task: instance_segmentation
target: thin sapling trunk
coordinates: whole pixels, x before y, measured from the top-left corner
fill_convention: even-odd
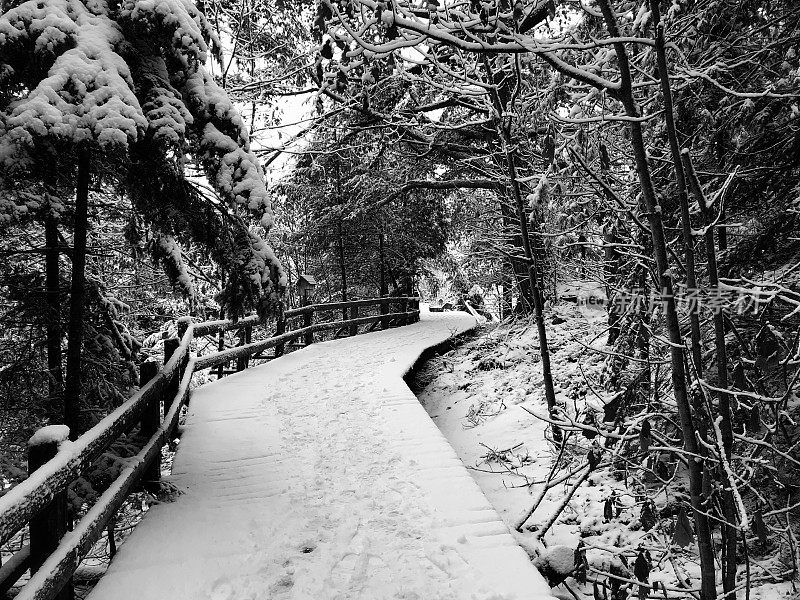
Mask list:
[[[686,273],[686,282],[688,293],[693,294],[697,292],[697,282],[695,264],[695,246],[692,231],[686,180],[680,153],[680,148],[675,123],[673,102],[668,70],[664,32],[664,26],[660,19],[659,0],[650,0],[655,36],[656,53],[664,104],[664,113],[666,129],[675,173],[681,219]],[[692,358],[698,376],[702,377],[702,356],[700,323],[698,311],[690,307],[689,315]]]
[[[90,179],[90,151],[84,147],[78,150],[78,164],[72,257],[72,275],[70,299],[70,312],[68,330],[64,411],[64,422],[70,429],[70,438],[74,440],[83,432],[83,420],[81,416],[81,362],[86,294],[85,275],[86,253],[88,221],[88,195]]]
[[[59,421],[65,416],[63,401],[63,387],[62,352],[61,303],[58,224],[52,210],[48,208],[45,218],[45,242],[46,246],[45,263],[47,320],[46,325],[48,376],[49,408],[48,412]]]
[[[726,523],[722,525],[724,534],[723,589],[726,595],[735,591],[737,567],[736,561],[737,531],[735,526],[737,519],[733,489],[723,474],[721,480],[723,487],[723,513]],[[688,150],[682,154],[683,161],[692,191],[701,209],[705,226],[705,242],[709,287],[713,294],[718,294],[719,283],[714,232],[714,218],[712,209],[709,205],[698,180]],[[720,306],[712,311],[715,334],[715,348],[717,371],[717,387],[723,390],[728,390],[727,357],[725,334],[724,315]],[[733,437],[730,395],[726,392],[717,392],[720,421],[720,429],[726,461],[730,464],[732,456]]]
[[[683,355],[683,343],[674,295],[673,282],[667,252],[667,246],[662,217],[662,208],[656,195],[649,168],[645,143],[640,119],[641,114],[633,93],[631,69],[624,41],[616,41],[614,45],[619,65],[620,79],[619,88],[613,93],[623,105],[626,115],[634,118],[628,122],[637,173],[652,240],[654,256],[665,307],[665,324],[669,339],[673,389],[682,429],[684,449],[694,455],[699,455],[699,451],[686,382]],[[714,600],[716,593],[714,554],[709,525],[702,497],[702,484],[703,464],[696,460],[689,460],[690,493],[701,563],[701,600]],[[608,0],[599,0],[598,4],[611,37],[621,39],[621,35],[613,9]]]

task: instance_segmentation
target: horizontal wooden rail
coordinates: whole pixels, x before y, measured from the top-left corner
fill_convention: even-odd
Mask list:
[[[226,320],[208,321],[194,324],[194,336],[199,337],[221,332],[237,330],[247,326],[258,325],[261,321],[257,315],[252,315],[237,321]]]
[[[313,304],[283,311],[285,318],[290,318],[310,312],[318,312],[340,310],[355,307],[360,307],[386,305],[396,302],[406,301],[407,302],[418,302],[420,298],[412,297],[384,297],[380,298],[365,299],[334,303],[317,304]]]
[[[98,499],[88,512],[68,535],[64,537],[56,552],[51,555],[31,578],[16,598],[20,600],[49,600],[55,597],[70,579],[82,557],[86,555],[105,529],[128,495],[140,481],[149,464],[161,453],[161,448],[167,441],[167,434],[177,425],[181,406],[188,400],[190,383],[193,372],[191,359],[182,380],[178,394],[162,424],[137,455],[127,460],[128,465],[111,485]]]
[[[166,340],[164,364],[133,396],[73,442],[53,448],[53,457],[30,473],[29,477],[0,498],[0,544],[7,542],[24,527],[54,510],[55,500],[79,477],[121,436],[141,424],[139,433],[148,436],[139,453],[126,461],[126,467],[70,532],[53,541],[54,532],[46,532],[56,546],[47,556],[35,556],[32,548],[44,546],[34,539],[0,568],[0,590],[7,590],[26,570],[41,565],[17,595],[18,600],[50,600],[71,597],[71,577],[81,560],[100,537],[128,496],[146,479],[159,479],[161,447],[169,441],[177,425],[181,408],[189,401],[191,380],[195,372],[237,360],[237,369],[246,368],[248,359],[274,347],[279,357],[286,343],[300,338],[311,344],[315,332],[337,330],[357,334],[359,325],[378,324],[387,327],[393,324],[406,324],[419,320],[419,298],[390,297],[311,305],[285,311],[277,324],[278,335],[249,343],[250,331],[262,322],[255,315],[236,321],[223,320],[192,323],[186,319],[179,320],[180,340]],[[191,343],[197,338],[229,331],[241,331],[239,346],[198,357],[191,354]],[[313,323],[313,314],[338,310],[349,311],[351,319]],[[286,331],[287,320],[302,315],[306,326]],[[381,314],[358,316],[358,308],[379,305]],[[399,304],[400,311],[390,312],[391,304]],[[161,419],[161,405],[165,413]]]
[[[5,543],[60,492],[76,479],[117,439],[139,421],[146,405],[161,395],[165,379],[174,376],[181,358],[187,354],[192,333],[190,329],[186,334],[179,350],[156,376],[137,393],[70,445],[68,451],[60,452],[57,456],[35,471],[35,473],[0,498],[0,544]]]
[[[0,597],[5,597],[6,592],[10,589],[16,581],[20,579],[30,566],[30,544],[24,546],[7,560],[0,568]]]
[[[336,321],[313,324],[309,326],[297,329],[263,340],[202,356],[196,359],[195,368],[198,371],[214,367],[245,356],[253,356],[266,349],[272,348],[282,343],[286,343],[305,336],[309,333],[337,329],[347,326],[373,323],[385,319],[384,315],[376,315],[341,321]],[[399,313],[390,313],[390,317],[398,317],[413,319],[419,315],[419,310]]]

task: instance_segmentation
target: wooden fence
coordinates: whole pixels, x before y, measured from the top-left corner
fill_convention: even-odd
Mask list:
[[[4,594],[30,569],[31,577],[15,598],[19,600],[69,600],[73,599],[72,576],[81,561],[107,528],[130,493],[157,483],[160,478],[162,446],[172,439],[182,407],[188,402],[192,375],[201,370],[217,367],[219,377],[230,371],[225,367],[235,363],[235,370],[246,369],[251,359],[268,359],[281,356],[294,341],[301,340],[301,346],[313,343],[316,335],[327,331],[333,336],[352,335],[376,329],[408,324],[419,320],[419,298],[390,297],[311,305],[285,311],[277,322],[274,334],[262,340],[252,341],[253,330],[262,324],[255,315],[235,322],[222,320],[196,323],[184,318],[178,322],[179,338],[165,340],[163,367],[149,361],[141,364],[139,391],[74,442],[60,446],[57,439],[44,439],[44,443],[29,446],[29,477],[0,498],[0,545],[4,544],[29,524],[30,542],[0,567],[0,595]],[[68,532],[67,490],[118,438],[137,428],[144,442],[138,454],[126,461],[126,466],[80,520]],[[192,343],[200,337],[219,335],[218,352],[196,357],[192,352]],[[238,346],[224,349],[224,334],[229,331],[238,332]],[[263,354],[267,349],[275,349],[271,356]],[[341,311],[342,320],[334,317]]]

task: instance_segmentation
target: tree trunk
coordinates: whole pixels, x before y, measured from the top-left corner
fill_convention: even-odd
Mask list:
[[[218,334],[218,341],[217,350],[222,352],[225,348],[225,334],[222,329]],[[226,280],[226,272],[223,265],[220,269],[220,289],[224,289]],[[217,379],[223,378],[225,364],[221,363],[218,367],[217,374]],[[224,308],[221,306],[216,317],[220,320],[225,319]]]
[[[381,226],[379,233],[379,254],[380,268],[379,295],[382,297],[388,296],[388,286],[385,261],[385,234],[384,234]]]
[[[606,294],[608,302],[608,322],[609,326],[607,344],[612,346],[617,340],[620,333],[620,321],[622,317],[619,307],[615,300],[620,285],[619,270],[619,252],[616,245],[620,242],[616,229],[612,223],[607,223],[604,232],[604,272],[606,280]]]
[[[502,273],[501,277],[503,289],[501,301],[501,318],[505,318],[512,312],[513,296],[512,292],[513,266],[510,260],[504,260],[502,266]]]
[[[224,330],[220,330],[218,334],[217,351],[220,352],[225,349],[225,334]],[[220,363],[218,367],[217,375],[217,379],[221,379],[224,375],[225,363]],[[224,309],[220,308],[217,316],[219,320],[224,320],[225,316]]]
[[[47,344],[48,378],[48,390],[49,394],[48,411],[55,421],[60,421],[65,415],[63,401],[63,388],[62,353],[61,346],[62,340],[61,321],[60,275],[59,260],[59,242],[57,221],[49,207],[45,219],[45,238],[46,250],[45,261],[47,312],[46,330]]]
[[[407,274],[403,276],[404,295],[409,297],[413,295],[413,278],[411,274]]]
[[[341,222],[338,225],[338,255],[341,278],[341,298],[344,303],[348,300],[347,289],[347,280],[344,247],[342,227]]]
[[[725,225],[727,217],[726,210],[724,202],[720,205],[720,215],[719,220],[722,225],[718,227],[718,248],[720,252],[724,252],[728,249],[727,232],[727,226]]]
[[[642,385],[642,394],[645,398],[645,402],[649,405],[652,387],[651,383],[652,379],[650,360],[650,315],[649,308],[644,300],[649,297],[647,293],[648,270],[645,265],[641,265],[640,270],[638,286],[641,291],[642,297],[642,301],[639,307],[639,325],[636,338],[637,356],[642,361],[642,373],[641,377]]]
[[[643,210],[647,215],[658,276],[665,305],[665,324],[669,337],[673,389],[680,418],[684,447],[691,454],[700,455],[688,394],[683,356],[683,343],[674,295],[673,282],[667,254],[667,246],[662,218],[662,208],[656,195],[649,168],[640,118],[641,114],[633,94],[631,70],[625,43],[617,40],[614,44],[620,71],[620,86],[615,95],[621,102],[627,115],[635,119],[628,122],[638,178],[641,186]],[[696,529],[701,565],[701,600],[712,600],[716,598],[714,553],[708,520],[704,512],[702,493],[703,465],[701,461],[689,459],[690,493]],[[621,35],[614,12],[608,0],[599,0],[599,6],[611,37],[620,39]]]
[[[697,282],[695,264],[695,245],[693,239],[686,181],[675,124],[673,104],[668,72],[664,34],[664,27],[660,20],[659,0],[650,0],[655,36],[657,58],[664,104],[665,121],[676,178],[680,208],[685,257],[686,279],[687,291],[691,294],[697,293]],[[689,305],[689,312],[692,359],[699,378],[703,373],[700,323],[698,307]]]
[[[70,429],[70,439],[75,440],[84,430],[85,420],[81,415],[81,366],[82,340],[84,328],[84,309],[86,297],[85,272],[88,221],[88,194],[90,179],[90,151],[82,147],[78,153],[78,165],[72,259],[72,275],[70,299],[70,314],[68,326],[68,341],[67,350],[64,413],[64,422]]]
[[[392,284],[394,293],[399,295],[400,286],[398,282],[397,278],[390,264],[387,263],[387,270],[390,280]]]
[[[549,413],[554,414],[556,407],[556,402],[550,362],[549,350],[543,312],[544,304],[544,296],[539,284],[541,280],[541,266],[530,242],[527,217],[517,174],[514,153],[512,149],[510,127],[497,123],[497,131],[513,195],[527,267],[528,280],[534,307],[534,314],[538,332],[545,395]],[[504,114],[508,108],[508,101],[504,102],[496,88],[491,88],[492,100],[497,114]],[[495,81],[488,58],[483,56],[484,64],[490,80]],[[554,427],[553,432],[555,438],[560,440],[560,431]],[[537,236],[536,245],[538,250],[541,243],[541,237]],[[519,77],[519,63],[515,62],[517,73]]]
[[[547,406],[550,414],[554,413],[556,406],[555,394],[551,370],[549,350],[543,312],[544,298],[541,290],[538,285],[539,277],[536,260],[532,252],[527,225],[527,218],[517,176],[514,156],[510,148],[506,133],[501,134],[509,177],[514,195],[520,227],[523,246],[528,264],[528,279],[534,304],[534,311],[539,340],[539,349],[542,362],[542,369]]]
[[[723,589],[726,594],[733,594],[736,584],[737,566],[736,562],[737,530],[735,526],[737,519],[733,493],[724,471],[720,469],[720,478],[723,489],[723,513],[726,523],[722,525],[723,537]],[[707,206],[706,199],[693,168],[689,154],[684,152],[683,159],[691,188],[701,209],[705,226],[705,246],[710,290],[715,297],[719,292],[719,284],[712,210]],[[720,306],[712,310],[715,335],[715,345],[717,373],[717,387],[727,391],[728,385],[727,367],[728,363],[725,336],[724,315]],[[719,412],[721,419],[719,424],[725,457],[730,465],[732,454],[733,438],[730,396],[726,391],[717,393]]]
[[[515,312],[520,313],[529,313],[533,310],[534,304],[528,279],[527,267],[524,261],[517,258],[519,252],[524,253],[522,238],[516,225],[514,211],[503,194],[497,194],[502,217],[503,229],[511,244],[511,255],[508,259],[512,276],[509,280],[509,285],[512,279],[516,281],[519,296]]]
[[[348,299],[347,292],[347,282],[345,258],[342,222],[341,213],[337,225],[338,247],[338,255],[341,277],[341,301],[345,303]],[[337,153],[336,172],[337,202],[340,206],[343,205],[341,185],[341,167],[339,157]],[[347,308],[342,309],[342,317],[345,321],[348,319]]]

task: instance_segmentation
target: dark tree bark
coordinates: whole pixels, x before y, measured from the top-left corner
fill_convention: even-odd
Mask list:
[[[379,231],[379,254],[380,270],[379,295],[382,297],[388,296],[388,285],[386,272],[385,255],[385,235],[381,224]]]
[[[664,104],[665,121],[676,178],[680,208],[686,272],[686,284],[690,293],[696,292],[697,286],[695,263],[695,244],[693,239],[686,181],[675,123],[673,103],[668,71],[664,33],[664,27],[660,20],[659,0],[650,0],[655,35],[656,51]],[[692,359],[699,378],[703,373],[700,323],[698,311],[691,308],[689,312]]]
[[[344,244],[342,227],[341,222],[338,225],[338,255],[341,279],[341,287],[342,285],[341,294],[342,298],[340,299],[344,302],[348,300],[347,289],[348,289],[344,248]]]
[[[47,347],[49,407],[48,412],[59,422],[64,416],[62,354],[61,345],[62,341],[61,316],[60,279],[59,254],[59,241],[57,220],[48,208],[48,213],[45,218],[45,242],[46,246],[45,263],[47,311],[46,331]]]
[[[225,335],[223,330],[218,333],[218,343],[217,348],[219,352],[225,349]],[[226,277],[225,267],[221,267],[220,272],[220,289],[224,289],[225,285]],[[217,379],[224,377],[224,364],[220,364],[217,373]],[[224,309],[220,307],[217,318],[222,321],[225,317]]]
[[[620,83],[614,95],[622,104],[627,116],[635,118],[628,123],[638,178],[641,186],[643,211],[647,216],[651,236],[659,283],[665,306],[665,324],[669,338],[673,389],[680,420],[685,451],[697,456],[701,456],[688,394],[684,364],[683,343],[674,295],[673,281],[668,258],[667,244],[662,217],[662,208],[656,195],[649,168],[645,143],[640,119],[641,113],[633,93],[631,67],[624,41],[616,41],[614,45],[619,65]],[[708,519],[706,515],[702,496],[703,464],[697,460],[689,460],[690,492],[701,563],[701,600],[713,600],[716,596],[714,553]],[[614,38],[621,37],[615,14],[608,0],[599,0],[598,4],[610,35]]]
[[[522,313],[529,313],[533,311],[534,303],[528,278],[528,270],[524,260],[517,258],[518,255],[524,254],[523,242],[515,217],[514,210],[503,194],[498,194],[504,230],[512,246],[509,262],[514,279],[517,283],[517,287],[519,294],[519,300],[516,306],[515,312]]]
[[[74,440],[83,432],[85,423],[81,415],[81,366],[82,342],[84,327],[84,309],[86,298],[85,272],[88,218],[88,195],[90,179],[90,151],[84,147],[78,150],[78,166],[76,190],[75,218],[72,257],[72,276],[70,298],[70,314],[67,333],[68,341],[67,350],[64,413],[64,422],[70,429],[70,438]]]
[[[720,215],[719,219],[722,226],[719,226],[717,231],[718,241],[718,248],[720,252],[724,252],[728,249],[727,230],[727,226],[725,225],[727,217],[726,208],[723,202],[720,207]]]
[[[341,300],[345,303],[348,299],[347,288],[348,290],[345,257],[342,221],[342,217],[340,213],[337,225],[338,249],[338,256],[341,278]],[[340,206],[345,202],[343,202],[341,186],[341,167],[339,157],[337,153],[336,172],[337,201]],[[347,309],[342,309],[342,316],[343,320],[348,320]]]
[[[613,224],[607,223],[604,232],[604,271],[606,282],[606,294],[608,301],[608,323],[609,327],[607,344],[612,345],[617,341],[620,333],[620,327],[619,323],[622,317],[617,304],[614,300],[620,283],[619,272],[619,252],[617,248],[620,239]]]
[[[544,316],[544,295],[539,284],[542,280],[541,267],[538,254],[532,246],[528,226],[528,220],[517,174],[516,159],[511,140],[510,124],[497,123],[496,131],[501,146],[503,159],[514,201],[522,244],[527,265],[528,280],[534,307],[534,316],[537,327],[545,396],[549,413],[554,414],[556,407],[556,402]],[[491,97],[497,114],[504,114],[509,107],[509,101],[503,101],[497,89],[492,88]],[[484,64],[490,81],[494,81],[495,77],[488,58],[483,56]],[[553,428],[554,437],[560,438],[560,430]],[[519,78],[519,62],[514,63]],[[537,236],[536,246],[538,250],[540,243],[540,236]],[[533,233],[537,233],[535,225]]]
[[[538,331],[540,355],[542,362],[542,370],[548,411],[552,414],[556,407],[556,402],[550,362],[549,349],[543,312],[544,308],[544,296],[538,285],[540,276],[530,243],[527,225],[527,217],[517,177],[515,160],[504,132],[503,143],[507,167],[516,206],[523,246],[528,264],[528,280],[534,305],[534,313]]]
[[[720,469],[723,492],[723,513],[726,523],[722,524],[723,540],[723,591],[727,594],[735,594],[737,566],[736,562],[737,530],[735,526],[737,519],[733,491],[724,473],[724,469]],[[714,293],[719,289],[718,270],[714,234],[714,217],[697,178],[688,153],[684,153],[682,157],[692,191],[701,209],[705,226],[705,246],[710,290]],[[717,372],[717,387],[724,390],[728,389],[728,379],[727,368],[728,362],[725,335],[724,315],[721,308],[713,310],[713,319],[715,334],[715,348]],[[730,395],[726,392],[716,393],[721,420],[719,425],[725,459],[730,463],[732,457],[733,437]]]
[[[651,366],[649,361],[650,357],[650,312],[646,302],[642,301],[639,308],[639,325],[636,337],[637,357],[643,361],[641,378],[642,386],[641,392],[649,404],[652,388],[651,383],[652,379]],[[640,268],[638,287],[641,289],[642,299],[649,297],[647,293],[648,269],[643,264]]]
[[[413,278],[409,273],[403,276],[404,295],[409,296],[413,296]]]
[[[391,264],[387,262],[387,272],[393,287],[394,294],[399,294],[400,288],[397,278],[395,274],[394,269],[392,269]]]
[[[502,266],[502,272],[501,279],[503,287],[503,291],[501,301],[501,319],[506,317],[512,312],[513,297],[512,292],[513,266],[510,260],[504,260]]]

